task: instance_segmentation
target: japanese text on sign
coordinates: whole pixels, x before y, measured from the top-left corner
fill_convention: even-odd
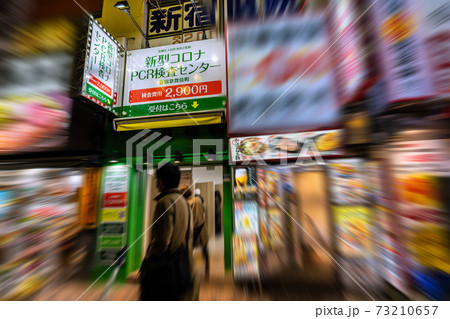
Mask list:
[[[90,52],[89,54],[87,74],[85,74],[86,85],[84,94],[89,97],[93,97],[100,102],[108,106],[112,106],[114,93],[116,89],[114,85],[115,81],[116,66],[118,50],[118,46],[110,36],[96,23],[92,21],[92,28],[90,40]]]
[[[124,101],[132,105],[170,100],[178,102],[175,100],[188,99],[209,98],[215,96],[225,96],[226,89],[225,50],[223,42],[215,40],[206,40],[196,43],[174,45],[131,51],[128,59],[125,86]],[[180,111],[175,102],[172,107],[166,103],[160,103],[166,105],[161,112],[176,113]],[[207,105],[200,103],[200,109],[192,106],[192,110],[199,111]],[[224,107],[223,100],[219,100],[220,105],[214,108],[220,108]],[[146,110],[150,114],[155,113],[146,106]],[[154,106],[157,114],[158,112],[156,103]],[[178,101],[182,106],[182,101]]]
[[[196,11],[191,1],[186,1],[182,6],[181,4],[159,8],[155,8],[150,11],[149,24],[149,35],[157,35],[170,32],[177,32],[183,29],[189,29],[199,27],[215,24],[215,7],[218,1],[212,1],[212,6],[210,10],[197,4],[196,8],[198,12],[198,17]],[[199,16],[202,17],[202,21],[199,20]]]

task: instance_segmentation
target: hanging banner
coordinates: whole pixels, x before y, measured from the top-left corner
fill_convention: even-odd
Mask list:
[[[424,42],[424,35],[418,14],[418,9],[412,0],[387,0],[385,1],[378,1],[373,4],[373,14],[379,41],[378,45],[383,73],[386,80],[386,91],[388,102],[391,103],[399,102],[403,100],[411,100],[429,98],[434,94],[433,83],[429,62]]]
[[[229,133],[239,135],[288,132],[297,131],[300,127],[305,130],[336,126],[339,113],[339,105],[334,87],[334,77],[328,36],[325,27],[326,19],[324,14],[272,20],[261,23],[257,22],[245,23],[233,23],[228,30],[229,113]]]
[[[365,44],[363,22],[360,18],[362,13],[357,0],[331,0],[328,9],[331,39],[333,44],[332,48],[336,67],[336,75],[339,79],[336,83],[339,94],[340,105],[357,100],[362,95],[369,85],[370,71],[369,67],[368,54],[369,48]]]
[[[87,46],[87,51],[83,81],[82,91],[82,95],[90,99],[99,105],[110,110],[117,104],[117,97],[120,68],[119,45],[109,33],[96,21],[91,19],[89,22],[89,36]]]
[[[226,106],[226,101],[225,50],[222,42],[215,40],[206,40],[185,44],[180,44],[132,51],[128,53],[126,73],[123,114],[127,117],[154,115],[222,109]]]
[[[449,96],[450,90],[450,56],[448,52],[450,48],[450,2],[447,0],[413,0],[422,19],[421,29],[423,30],[425,36],[426,48],[433,74],[433,83],[437,94],[442,95]]]

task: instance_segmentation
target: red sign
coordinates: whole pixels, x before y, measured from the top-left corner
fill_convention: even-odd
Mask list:
[[[176,99],[193,97],[210,95],[221,94],[222,92],[222,84],[220,80],[216,81],[204,82],[199,83],[178,85],[173,86],[161,87],[145,89],[134,90],[130,91],[129,96],[129,103],[133,103],[157,101],[172,99]]]
[[[112,93],[112,89],[105,84],[101,81],[96,78],[95,76],[91,75],[90,74],[89,81],[89,82],[101,90],[105,92],[106,92],[110,97]]]
[[[104,193],[103,207],[125,207],[126,203],[127,193],[106,193],[105,195]]]

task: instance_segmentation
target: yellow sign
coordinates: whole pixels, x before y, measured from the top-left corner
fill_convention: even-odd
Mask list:
[[[127,208],[103,208],[101,212],[101,217],[100,215],[101,222],[125,222],[126,220],[127,212]]]

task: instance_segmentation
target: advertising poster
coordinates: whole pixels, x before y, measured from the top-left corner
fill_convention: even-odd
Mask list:
[[[277,207],[280,203],[279,193],[278,189],[280,178],[280,174],[274,171],[267,170],[266,173],[266,177],[265,184],[267,195],[267,203],[269,207]]]
[[[257,240],[256,236],[239,236],[233,235],[233,269],[235,278],[240,279],[256,278],[259,276],[258,255],[257,244]]]
[[[386,173],[385,164],[381,162],[370,162],[366,164],[367,173],[373,204],[374,231],[377,235],[373,237],[376,251],[379,257],[378,262],[380,266],[379,269],[382,276],[389,283],[401,291],[406,293],[406,287],[405,272],[403,266],[404,250],[399,240],[401,237],[398,230],[397,216],[394,211],[391,204],[392,200],[392,195],[389,188],[385,184],[389,179]]]
[[[103,107],[112,107],[115,103],[115,98],[117,89],[116,85],[117,81],[116,76],[116,70],[118,62],[118,46],[116,41],[95,21],[91,21],[92,30],[89,45],[89,55],[86,63],[84,95]]]
[[[256,201],[258,196],[256,169],[255,167],[247,167],[243,168],[234,168],[234,196],[235,200],[244,200],[242,199],[252,200]]]
[[[359,205],[367,203],[370,192],[369,190],[365,172],[366,169],[363,160],[357,159],[347,159],[343,160],[333,160],[328,163],[331,185],[332,201],[340,205]]]
[[[282,245],[282,239],[284,230],[283,225],[283,213],[276,207],[269,207],[268,210],[270,230],[270,242],[272,247],[277,247]]]
[[[388,102],[392,103],[404,100],[410,100],[428,98],[434,94],[432,73],[424,41],[424,29],[420,22],[420,18],[417,13],[419,9],[414,0],[386,0],[375,2],[373,6],[372,11],[379,43],[378,48],[380,52],[381,63],[383,67],[383,74],[386,80],[386,91]]]
[[[76,24],[68,19],[45,19],[45,21],[35,21],[17,25],[9,25],[5,15],[2,21],[6,24],[2,29],[6,32],[10,31],[10,37],[1,36],[0,81],[0,156],[12,154],[52,151],[57,152],[67,148],[68,144],[73,100],[69,96],[67,89],[71,81],[71,71],[73,64],[73,49],[76,44],[74,31]],[[2,13],[6,14],[4,8],[2,8]]]
[[[224,44],[217,40],[205,40],[196,42],[158,47],[132,51],[128,53],[125,81],[124,102],[124,111],[127,117],[168,114],[223,109],[226,105],[226,76],[225,53]]]
[[[342,130],[328,130],[326,131],[320,131],[285,134],[251,136],[232,138],[229,139],[231,154],[231,159],[234,163],[256,159],[265,160],[298,159],[304,158],[307,159],[314,158],[317,151],[322,156],[337,156],[343,154],[340,149],[343,132]]]
[[[128,204],[128,195],[129,167],[122,165],[114,165],[105,168],[104,177],[104,186],[101,204],[101,209],[99,218],[98,243],[99,256],[101,261],[106,264],[110,264],[114,262],[117,255],[126,244]]]
[[[258,203],[261,208],[266,208],[267,206],[267,196],[266,192],[267,190],[265,189],[266,183],[265,174],[266,176],[265,170],[258,168],[257,171],[257,176],[258,196]]]
[[[83,185],[81,190],[80,209],[80,223],[84,225],[95,225],[98,206],[98,197],[100,182],[100,169],[96,168],[86,168],[83,177]]]
[[[450,55],[448,54],[450,39],[450,2],[447,0],[413,0],[416,7],[421,18],[421,27],[424,32],[426,47],[433,74],[433,82],[436,94],[448,97],[450,93]]]
[[[369,208],[362,206],[333,206],[333,210],[336,222],[337,234],[340,241],[339,246],[340,253],[344,256],[349,257],[360,256],[364,255],[373,248],[371,243],[373,234],[371,229],[373,224],[373,218],[371,210]]]
[[[440,277],[446,277],[447,282],[450,274],[449,259],[450,255],[448,231],[449,227],[448,213],[443,199],[447,191],[445,183],[449,176],[448,141],[443,139],[423,139],[392,143],[391,150],[396,190],[396,205],[399,215],[400,232],[402,241],[406,248],[406,254],[408,266],[407,272],[412,276],[415,285],[420,290],[438,299],[445,298],[439,292],[446,281],[435,280]],[[425,284],[431,278],[435,278],[434,284]]]
[[[292,132],[301,127],[305,130],[326,126],[336,126],[338,119],[339,105],[334,87],[334,78],[331,54],[328,49],[330,42],[325,28],[326,19],[323,14],[305,15],[267,20],[262,23],[258,21],[234,23],[228,27],[228,42],[229,116],[229,133],[243,135],[280,132]]]
[[[236,201],[234,209],[235,215],[235,234],[240,235],[247,234],[258,234],[258,206],[256,202],[252,201]]]

